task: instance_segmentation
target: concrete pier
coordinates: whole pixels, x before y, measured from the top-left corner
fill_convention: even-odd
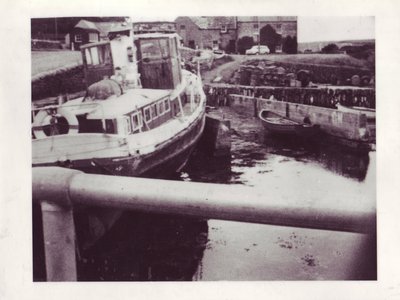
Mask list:
[[[230,128],[230,120],[224,120],[222,116],[217,116],[219,115],[212,112],[207,114],[206,118],[206,122],[204,131],[203,136],[200,142],[200,147],[208,153],[218,157],[223,156],[229,156],[231,147]]]

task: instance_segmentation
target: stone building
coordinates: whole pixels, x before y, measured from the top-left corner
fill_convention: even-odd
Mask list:
[[[297,17],[288,16],[282,17],[258,17],[251,16],[247,17],[179,17],[175,20],[177,33],[182,37],[184,46],[192,48],[199,48],[222,49],[228,52],[236,52],[238,39],[247,36],[252,37],[256,44],[259,38],[259,34],[263,35],[263,32],[268,32],[274,31],[277,36],[278,43],[275,50],[278,52],[282,52],[282,45],[286,37],[297,38]],[[265,29],[270,26],[269,31]]]
[[[87,20],[81,19],[66,36],[65,41],[69,48],[73,50],[79,50],[81,45],[89,43],[112,39],[114,35],[119,34],[130,35],[132,30],[132,24],[125,22],[92,22]]]
[[[257,43],[259,38],[259,34],[267,27],[265,26],[269,26],[281,37],[277,39],[279,41],[276,47],[276,52],[282,52],[282,45],[286,37],[297,38],[297,17],[293,16],[251,16],[247,17],[237,17],[238,34],[237,39],[239,39],[245,36],[253,37],[255,43]]]
[[[223,49],[229,52],[234,52],[236,47],[237,31],[237,26],[236,17],[178,17],[175,21],[178,35],[179,34],[183,41],[183,45],[194,49],[196,48],[207,49],[205,48],[214,49]]]

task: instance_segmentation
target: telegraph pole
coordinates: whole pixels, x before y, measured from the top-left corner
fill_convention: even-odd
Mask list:
[[[260,33],[260,23],[259,16],[257,16],[258,28],[258,54],[260,54],[260,42],[261,38]]]
[[[55,18],[55,39],[58,40],[58,33],[57,22],[57,18]]]

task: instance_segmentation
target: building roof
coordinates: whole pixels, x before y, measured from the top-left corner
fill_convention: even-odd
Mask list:
[[[282,22],[297,21],[297,17],[295,16],[240,16],[238,17],[237,18],[237,22]]]
[[[111,22],[95,22],[95,24],[100,30],[100,35],[102,36],[106,36],[111,32],[117,32],[121,31],[132,30],[132,23]]]
[[[87,30],[94,30],[100,32],[99,28],[95,25],[95,23],[85,20],[80,20],[75,26],[75,28],[79,28]]]
[[[228,17],[222,16],[208,17],[203,16],[199,17],[188,17],[191,21],[197,25],[200,29],[221,29],[221,26],[227,26],[227,29],[236,29],[236,17]]]
[[[132,29],[132,23],[114,22],[93,22],[85,20],[80,20],[75,26],[75,28],[80,28],[86,30],[93,30],[99,32],[101,37],[109,35],[107,34],[111,32],[116,32],[130,30]]]

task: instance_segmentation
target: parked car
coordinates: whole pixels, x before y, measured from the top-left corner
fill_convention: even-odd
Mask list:
[[[268,46],[262,45],[256,45],[251,48],[246,50],[246,55],[264,54],[269,54],[270,52]]]
[[[218,49],[214,49],[213,51],[215,58],[220,58],[224,56],[225,56],[225,51]]]

